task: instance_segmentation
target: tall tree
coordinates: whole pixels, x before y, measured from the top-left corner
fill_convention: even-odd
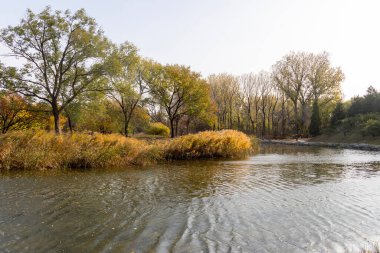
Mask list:
[[[252,132],[255,132],[257,123],[255,115],[258,111],[258,102],[260,97],[259,94],[259,87],[257,79],[257,75],[253,74],[255,73],[251,73],[249,74],[241,75],[239,79],[242,89],[243,105],[245,106],[245,110],[247,114],[248,122],[251,126]]]
[[[93,18],[87,16],[83,8],[72,14],[68,11],[52,11],[50,7],[46,7],[41,13],[36,14],[29,10],[18,26],[10,26],[1,30],[1,40],[11,51],[11,56],[22,59],[24,63],[21,68],[8,68],[6,85],[8,89],[15,91],[23,95],[43,101],[50,105],[54,119],[55,133],[60,134],[60,113],[79,95],[85,92],[98,89],[96,80],[102,73],[102,64],[101,59],[106,47],[107,41]]]
[[[185,115],[193,114],[193,110],[200,111],[199,107],[207,106],[206,100],[204,98],[209,96],[207,84],[201,77],[200,74],[192,71],[188,67],[177,65],[169,65],[163,66],[159,64],[153,64],[149,80],[148,79],[150,93],[152,97],[160,107],[164,109],[169,122],[171,134],[172,138],[176,136],[176,126],[181,118]]]
[[[340,100],[336,105],[332,113],[330,121],[330,126],[335,127],[338,125],[339,121],[345,118],[346,117],[346,113],[344,109],[343,103]]]
[[[316,136],[320,134],[320,116],[318,102],[317,100],[314,100],[313,104],[312,115],[309,130],[310,135],[312,136]]]
[[[208,77],[208,83],[210,87],[211,91],[211,97],[217,108],[218,125],[218,129],[230,128],[234,128],[234,117],[237,112],[240,96],[240,88],[238,80],[235,76],[228,74],[224,73],[217,75],[212,75]]]
[[[114,46],[110,56],[107,61],[107,74],[108,84],[107,95],[117,103],[123,116],[123,132],[125,136],[128,136],[128,130],[130,122],[136,109],[141,103],[143,99],[143,95],[147,92],[148,88],[144,77],[148,63],[143,60],[138,56],[136,47],[132,44],[128,42],[125,42],[118,47]]]
[[[293,105],[294,113],[295,131],[296,135],[299,135],[300,126],[299,115],[299,109],[298,104],[303,90],[305,90],[305,83],[307,78],[308,70],[307,65],[304,63],[307,57],[306,53],[296,53],[292,52],[285,56],[273,66],[273,78],[278,88],[292,101]]]

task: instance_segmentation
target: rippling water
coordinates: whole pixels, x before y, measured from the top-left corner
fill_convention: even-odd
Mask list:
[[[266,146],[261,153],[245,160],[233,161],[222,161],[184,162],[141,169],[113,170],[107,171],[101,170],[35,174],[21,173],[0,175],[0,252],[357,252],[360,246],[364,246],[373,241],[380,241],[380,153],[376,152],[285,146]]]

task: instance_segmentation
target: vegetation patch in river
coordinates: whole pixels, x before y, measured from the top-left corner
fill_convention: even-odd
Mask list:
[[[46,169],[73,168],[114,167],[121,167],[133,165],[145,165],[155,163],[166,158],[171,159],[200,158],[223,157],[230,158],[243,157],[249,154],[252,146],[250,138],[244,134],[237,131],[230,130],[216,132],[208,131],[180,137],[172,140],[166,140],[146,141],[129,138],[116,134],[91,134],[79,133],[58,135],[43,131],[35,131],[11,132],[0,137],[0,170],[25,169],[23,170]]]
[[[222,157],[229,158],[235,158],[247,156],[252,147],[251,139],[248,136],[241,132],[233,130],[227,130],[223,131],[207,131],[196,134],[191,134],[179,137],[169,142],[165,150],[166,159],[181,159],[204,158]]]

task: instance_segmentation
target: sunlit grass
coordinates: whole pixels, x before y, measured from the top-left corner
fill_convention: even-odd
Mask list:
[[[369,248],[362,249],[360,252],[361,253],[380,253],[380,248],[379,244],[375,244],[373,245]]]
[[[134,165],[142,166],[159,162],[166,159],[170,160],[181,159],[222,157],[229,158],[245,157],[252,149],[252,141],[257,148],[256,138],[251,139],[243,133],[232,130],[215,132],[209,131],[179,137],[172,140],[142,139],[128,138],[118,134],[92,134],[80,133],[56,135],[50,132],[40,131],[21,131],[0,135],[0,170],[36,170],[70,168],[88,168],[123,167]]]
[[[154,162],[162,156],[159,149],[155,146],[150,145],[143,141],[125,137],[121,135],[113,134],[106,135],[100,134],[96,134],[92,135],[80,133],[58,135],[42,131],[35,132],[29,131],[24,132],[15,132],[0,136],[0,169],[4,170],[19,169],[29,170],[34,169],[80,168],[85,168],[136,165],[144,165]]]
[[[222,157],[227,158],[235,158],[244,157],[248,155],[252,148],[252,144],[251,140],[248,136],[241,132],[233,130],[226,130],[222,131],[206,131],[195,134],[191,134],[175,138],[175,139],[167,143],[164,153],[167,159],[181,159],[204,158]]]

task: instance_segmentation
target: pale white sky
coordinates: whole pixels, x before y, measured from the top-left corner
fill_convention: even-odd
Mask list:
[[[370,84],[380,91],[380,0],[218,0],[193,0],[189,1],[169,0],[134,0],[80,1],[68,0],[62,1],[20,0],[18,1],[5,1],[1,4],[0,27],[17,24],[24,15],[27,7],[38,13],[44,6],[49,5],[54,9],[70,9],[74,11],[81,7],[85,8],[90,16],[94,17],[110,39],[116,42],[131,41],[139,48],[142,55],[164,63],[178,63],[188,65],[205,76],[209,74],[225,72],[239,74],[269,70],[273,64],[289,51],[330,52],[332,64],[341,67],[346,76],[343,86],[343,91],[346,99],[356,95],[363,95]],[[5,49],[0,47],[0,55]],[[8,62],[3,57],[1,61]]]

